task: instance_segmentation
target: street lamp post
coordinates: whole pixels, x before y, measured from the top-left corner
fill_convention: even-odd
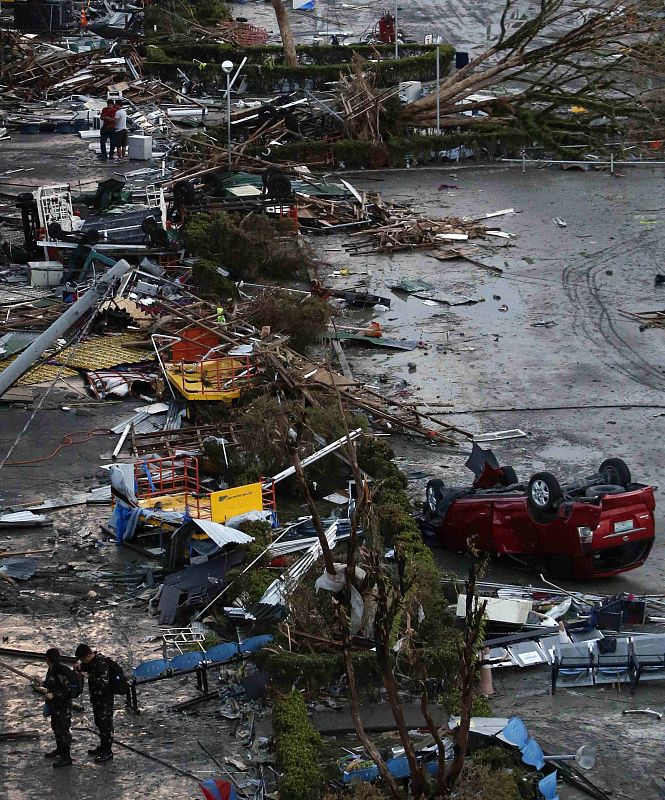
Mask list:
[[[232,163],[231,125],[231,90],[230,77],[235,65],[229,60],[225,60],[221,66],[222,70],[226,75],[227,89],[226,93],[227,117],[227,138],[228,164],[230,170]]]
[[[437,135],[440,135],[440,45],[437,39],[436,52],[436,127]]]

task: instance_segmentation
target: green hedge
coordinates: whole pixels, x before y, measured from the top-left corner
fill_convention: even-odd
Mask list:
[[[257,656],[261,665],[270,673],[271,683],[283,689],[289,689],[295,684],[311,692],[321,691],[321,687],[331,686],[345,672],[342,653],[311,653],[267,650]],[[425,647],[419,651],[429,678],[440,680],[446,684],[453,684],[457,678],[459,665],[458,644],[459,635],[456,631],[451,639],[437,646]],[[362,676],[362,688],[374,688],[381,685],[382,681],[375,652],[368,650],[356,650],[351,654],[356,675]]]
[[[320,735],[313,727],[308,718],[306,706],[303,698],[298,692],[293,692],[273,703],[272,720],[276,746],[277,767],[282,774],[278,784],[280,800],[318,800],[324,787],[323,773],[318,763],[322,744]]]
[[[312,90],[324,90],[329,84],[339,80],[340,74],[349,73],[352,50],[366,56],[373,55],[362,48],[343,48],[339,54],[340,60],[336,62],[329,62],[323,59],[319,62],[303,63],[296,67],[291,67],[277,61],[275,52],[260,57],[269,48],[253,48],[242,53],[235,53],[232,48],[202,43],[179,48],[175,48],[160,40],[159,44],[147,45],[144,72],[149,75],[158,75],[163,79],[175,79],[178,75],[178,68],[193,70],[203,82],[215,82],[226,79],[221,70],[221,62],[228,58],[239,64],[244,55],[249,55],[252,60],[242,70],[247,83],[247,92],[254,93],[289,92],[301,88]],[[408,55],[400,59],[386,58],[373,64],[377,74],[377,86],[383,87],[395,85],[401,81],[414,80],[427,81],[435,79],[436,49],[419,47],[416,55]],[[442,47],[441,52],[441,75],[447,74],[454,54],[454,48]],[[195,60],[204,63],[205,67],[196,66]],[[276,48],[278,54],[282,53],[281,48]]]
[[[439,152],[451,150],[459,146],[467,146],[480,156],[484,152],[490,157],[497,153],[511,152],[516,155],[522,147],[531,145],[534,139],[528,133],[513,129],[489,130],[483,129],[478,131],[425,136],[418,134],[401,137],[391,137],[384,142],[375,143],[353,140],[292,142],[279,147],[273,147],[270,154],[270,160],[276,163],[293,161],[315,167],[319,165],[339,167],[343,164],[345,169],[380,169],[384,167],[404,168],[408,157],[411,163],[428,163],[437,160]],[[260,148],[255,151],[247,150],[258,155]]]
[[[148,39],[149,44],[160,47],[174,62],[183,61],[221,62],[227,59],[239,64],[244,57],[248,57],[248,64],[263,64],[269,61],[281,65],[284,61],[284,51],[280,45],[267,45],[244,48],[208,41],[193,41],[188,37],[178,36],[160,37],[151,35]],[[394,45],[362,45],[358,44],[349,46],[305,45],[298,45],[297,52],[302,68],[310,65],[329,66],[350,63],[354,53],[365,59],[375,59],[377,52],[387,60],[394,60]],[[429,45],[409,44],[400,47],[401,61],[422,55],[435,53],[435,47]],[[441,64],[451,63],[454,49],[448,46],[441,46]]]

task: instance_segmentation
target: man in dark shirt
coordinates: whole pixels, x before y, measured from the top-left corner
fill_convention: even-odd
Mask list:
[[[114,100],[110,98],[107,101],[107,106],[101,112],[100,117],[102,125],[100,133],[101,160],[114,159],[115,141],[115,120],[116,108]],[[109,142],[109,154],[106,148],[107,142]]]
[[[67,766],[72,764],[71,753],[71,721],[72,701],[70,691],[70,671],[60,663],[60,653],[55,647],[46,651],[48,671],[43,684],[47,691],[45,697],[50,713],[51,726],[55,737],[56,749],[45,754],[46,758],[57,758],[53,763],[54,768]]]
[[[87,644],[80,644],[77,648],[75,654],[80,663],[79,670],[87,673],[90,698],[93,710],[94,721],[99,731],[100,746],[89,750],[88,754],[96,756],[95,761],[104,762],[113,758],[112,747],[114,729],[113,727],[114,697],[110,681],[110,673],[107,659],[101,654],[92,650]]]

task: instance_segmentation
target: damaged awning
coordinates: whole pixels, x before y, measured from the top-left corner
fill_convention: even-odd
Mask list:
[[[203,519],[192,519],[190,523],[197,527],[202,531],[221,548],[231,543],[240,544],[247,544],[254,541],[254,537],[235,529],[222,524]]]

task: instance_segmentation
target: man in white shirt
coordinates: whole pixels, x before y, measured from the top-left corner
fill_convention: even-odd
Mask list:
[[[118,158],[126,158],[126,153],[128,132],[127,127],[127,113],[123,107],[123,100],[116,100],[115,127],[114,143],[116,148],[116,153]]]

